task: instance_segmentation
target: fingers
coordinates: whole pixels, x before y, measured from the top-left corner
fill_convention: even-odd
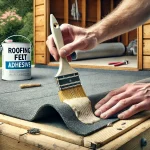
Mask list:
[[[84,39],[80,40],[76,40],[71,43],[67,44],[60,49],[59,53],[61,57],[65,57],[71,54],[72,54],[72,52],[76,51],[74,50],[79,50],[80,48],[80,50],[84,49],[87,45]]]
[[[110,109],[115,105],[121,101],[121,106],[123,102],[124,105],[123,108],[127,106],[125,106],[126,104],[126,100],[123,99],[128,98],[128,96],[126,92],[122,92],[124,93],[121,93],[112,97],[113,98],[109,98],[111,99],[109,100],[95,111],[95,115],[98,116],[99,116],[105,112]],[[116,109],[121,109],[117,107]]]
[[[53,40],[52,36],[51,34],[48,38],[48,40],[46,42],[47,46],[49,49],[50,54],[54,57],[54,59],[58,61],[59,59],[59,55],[57,51],[56,47]]]
[[[113,115],[117,113],[122,110],[131,105],[136,101],[132,100],[132,97],[130,97],[125,99],[124,99],[115,104],[115,105],[100,115],[101,118],[108,118]]]
[[[127,86],[125,86],[127,85],[123,86],[120,88],[112,91],[107,94],[106,97],[105,97],[101,100],[95,105],[95,109],[98,109],[99,108],[111,99],[112,97],[125,91]]]
[[[144,101],[142,101],[142,102],[131,106],[129,109],[118,115],[118,118],[122,119],[126,119],[130,117],[139,112],[146,110],[148,110],[147,105],[148,107],[148,102]]]

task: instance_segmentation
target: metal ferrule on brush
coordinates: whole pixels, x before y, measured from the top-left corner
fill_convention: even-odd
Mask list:
[[[71,73],[73,74],[69,74],[56,77],[57,83],[59,87],[60,90],[63,90],[75,87],[81,85],[80,78],[79,79],[79,74],[77,73]]]

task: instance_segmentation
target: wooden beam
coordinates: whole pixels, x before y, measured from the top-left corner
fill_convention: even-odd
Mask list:
[[[100,147],[108,143],[118,137],[122,135],[128,131],[132,129],[146,120],[150,118],[150,111],[146,112],[144,112],[136,115],[130,119],[126,120],[121,120],[115,123],[114,123],[112,127],[107,127],[102,130],[101,130],[96,133],[91,135],[84,138],[84,145],[85,147],[89,147],[90,146],[90,142],[92,142],[96,143],[98,147]]]
[[[72,144],[71,143],[56,139],[55,139],[51,137],[40,134],[35,135],[27,134],[23,134],[28,132],[26,130],[22,128],[21,128],[6,124],[2,124],[1,127],[1,135],[2,140],[7,139],[3,137],[5,136],[11,138],[15,140],[19,143],[22,142],[20,143],[28,144],[32,146],[36,147],[40,149],[51,149],[66,150],[70,149],[71,150],[89,150],[86,148],[82,147],[78,145]],[[18,146],[18,145],[19,144],[15,145],[16,141],[14,144],[14,149],[16,150]],[[5,142],[6,143],[1,143],[9,146],[9,141]],[[20,150],[24,150],[26,149],[22,149]]]
[[[12,125],[13,126],[14,126],[27,130],[31,128],[39,128],[41,132],[41,134],[55,138],[61,140],[74,144],[79,145],[83,145],[83,137],[75,134],[68,130],[63,129],[55,127],[55,126],[48,125],[37,123],[27,121],[15,118],[0,114],[0,122],[1,122]]]

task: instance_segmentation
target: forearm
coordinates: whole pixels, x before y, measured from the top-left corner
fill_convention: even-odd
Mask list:
[[[119,5],[114,11],[99,22],[89,28],[88,27],[89,32],[94,32],[96,35],[98,42],[99,43],[112,38],[129,31],[134,29],[145,22],[145,21],[149,19],[150,13],[150,1],[148,0],[123,0]]]

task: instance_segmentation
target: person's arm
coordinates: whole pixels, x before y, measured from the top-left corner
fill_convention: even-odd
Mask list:
[[[136,28],[137,27],[145,22],[149,18],[150,14],[150,1],[148,0],[123,0],[114,11],[107,16],[103,19],[94,25],[88,28],[83,28],[67,24],[63,24],[61,27],[62,32],[65,45],[66,46],[62,47],[59,51],[59,54],[58,53],[55,47],[52,36],[49,36],[47,42],[46,42],[50,52],[53,57],[57,60],[59,60],[59,55],[62,56],[60,57],[65,57],[69,55],[76,50],[87,50],[91,49],[97,45],[99,43],[112,38]]]
[[[117,36],[124,33],[134,29],[138,27],[138,26],[142,24],[149,19],[150,15],[150,1],[148,0],[123,0],[112,13],[111,13],[99,22],[88,29],[88,31],[94,32],[95,33],[98,40],[98,43],[100,43],[109,39]]]

